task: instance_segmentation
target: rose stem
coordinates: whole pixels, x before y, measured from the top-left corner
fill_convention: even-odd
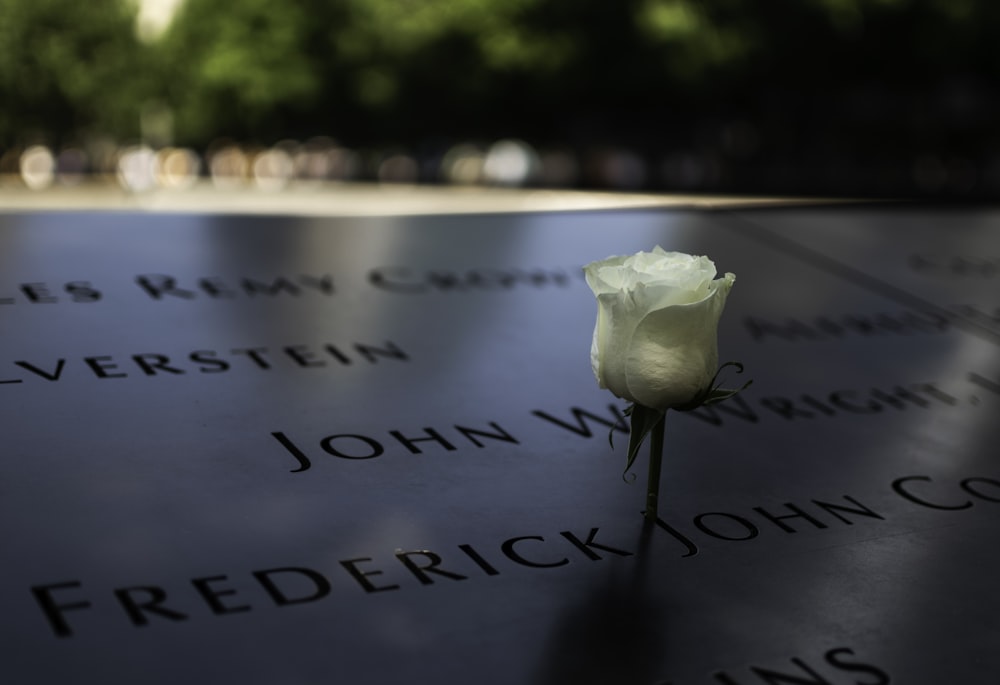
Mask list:
[[[650,432],[650,457],[647,488],[645,515],[648,520],[653,521],[657,518],[658,498],[664,438],[665,413]]]

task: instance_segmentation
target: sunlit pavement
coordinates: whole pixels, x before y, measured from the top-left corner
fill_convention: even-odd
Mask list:
[[[531,189],[352,183],[312,183],[290,184],[279,190],[267,191],[252,187],[221,189],[208,181],[201,181],[185,189],[156,189],[144,192],[130,192],[113,183],[86,182],[72,187],[53,187],[40,191],[13,184],[0,185],[0,211],[69,211],[92,210],[115,211],[190,212],[254,214],[365,216],[467,213],[549,211],[680,206],[709,207],[786,203],[790,200],[777,198],[679,194],[647,194]],[[814,201],[796,198],[796,202]]]

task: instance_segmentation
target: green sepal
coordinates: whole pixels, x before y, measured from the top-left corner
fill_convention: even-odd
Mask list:
[[[732,389],[716,388],[711,391],[703,402],[702,405],[708,405],[720,402],[730,398],[741,392],[751,385],[753,381],[749,380],[744,385],[737,389]]]
[[[617,424],[613,425],[609,431],[609,443],[613,451],[614,447],[613,439]],[[623,412],[624,417],[630,417],[632,413],[635,406],[634,404],[630,404]]]
[[[627,462],[623,478],[632,466],[646,437],[664,417],[666,410],[660,410],[631,403],[623,412],[624,416],[631,419]],[[721,365],[706,388],[687,404],[670,408],[680,411],[691,411],[703,406],[717,403],[728,399],[748,388],[753,383],[752,379],[737,389],[722,388],[721,383],[715,384],[724,369],[730,366],[735,367],[738,374],[744,371],[743,363],[729,360]],[[609,431],[609,443],[614,450],[613,439],[615,430],[613,426]]]
[[[630,406],[631,425],[626,467],[623,472],[623,480],[631,468],[646,437],[657,425],[664,420],[665,410],[659,410],[635,404]]]
[[[736,389],[722,388],[720,383],[716,386],[716,382],[725,367],[736,366],[736,373],[743,373],[744,367],[741,362],[729,361],[721,365],[705,390],[694,398],[691,402],[682,406],[674,407],[677,411],[690,411],[702,406],[717,403],[730,398],[749,387],[753,383],[752,379],[748,381],[741,387]]]

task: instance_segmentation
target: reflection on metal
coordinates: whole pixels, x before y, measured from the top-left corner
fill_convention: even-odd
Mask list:
[[[279,201],[329,203],[339,193],[218,191],[207,181],[188,190],[119,195],[136,204],[203,196],[271,206],[271,216],[43,212],[1,214],[0,383],[4,415],[0,533],[5,553],[0,594],[4,682],[99,683],[325,683],[429,682],[436,685],[589,683],[791,685],[993,683],[1000,667],[998,412],[1000,408],[1000,323],[995,318],[1000,211],[899,207],[789,208],[727,211],[653,210],[316,219],[273,215]],[[632,252],[658,243],[712,259],[740,277],[720,325],[720,357],[743,360],[757,381],[735,404],[680,413],[672,421],[661,518],[644,526],[634,487],[621,481],[622,443],[607,444],[624,408],[597,387],[588,367],[595,306],[579,267],[596,256]],[[374,187],[350,186],[372,211],[399,197],[528,201],[535,193],[502,189]],[[59,185],[35,199],[77,192]]]

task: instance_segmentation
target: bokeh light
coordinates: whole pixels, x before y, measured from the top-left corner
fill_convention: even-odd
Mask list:
[[[286,144],[276,146],[260,152],[254,156],[251,165],[251,171],[254,182],[259,189],[266,191],[277,191],[283,189],[293,177],[295,166],[293,156],[287,149],[295,145]]]
[[[118,180],[122,187],[133,192],[147,192],[157,187],[157,155],[153,149],[144,145],[136,145],[124,148],[119,154],[118,163]]]
[[[27,187],[36,190],[47,188],[52,184],[55,178],[56,162],[51,150],[43,145],[33,145],[20,154],[20,176]]]
[[[184,148],[163,148],[156,153],[156,180],[160,186],[167,189],[180,190],[190,188],[197,182],[201,168],[201,161],[198,155],[192,150]]]
[[[489,147],[482,165],[482,176],[487,183],[504,186],[522,186],[534,181],[538,174],[540,162],[537,154],[531,146],[520,140],[500,140]]]

